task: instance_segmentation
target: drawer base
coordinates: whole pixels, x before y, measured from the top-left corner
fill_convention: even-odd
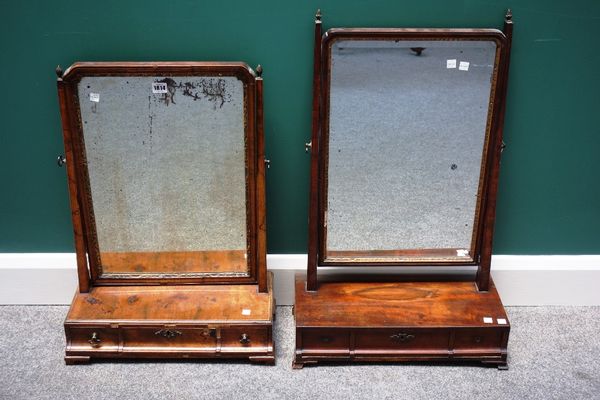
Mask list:
[[[81,356],[70,356],[68,355],[64,357],[65,365],[86,365],[91,363],[93,358],[113,358],[111,359],[121,358],[125,359],[125,357],[121,357]],[[254,356],[240,357],[240,359],[247,358],[249,362],[254,364],[269,365],[275,365],[275,360],[274,353],[270,355],[258,356]],[[164,357],[171,359],[187,359],[194,358],[199,359],[206,358],[210,358],[214,359],[216,357],[178,357],[174,356],[172,357]],[[157,357],[153,355],[145,357],[127,357],[127,359],[157,359]]]
[[[319,363],[330,365],[336,363],[373,363],[377,364],[390,363],[408,363],[412,364],[421,363],[431,363],[433,362],[441,364],[457,364],[472,365],[478,363],[482,366],[496,368],[499,370],[508,370],[509,368],[506,360],[479,360],[459,359],[455,358],[450,360],[446,359],[429,359],[422,357],[415,357],[414,359],[404,358],[395,358],[391,357],[383,358],[378,358],[374,357],[370,358],[355,358],[351,359],[333,358],[321,358],[317,359],[309,357],[301,357],[299,362],[297,358],[292,361],[292,369],[302,369],[306,366],[316,365]]]
[[[183,354],[179,352],[168,352],[154,353],[142,352],[114,353],[85,352],[90,355],[72,355],[75,354],[82,354],[82,352],[72,352],[67,350],[64,359],[66,365],[84,365],[89,364],[96,359],[122,359],[126,360],[133,359],[145,359],[149,360],[166,359],[178,360],[197,359],[233,359],[246,360],[254,364],[271,365],[275,365],[274,347],[270,350],[266,349],[262,351],[246,352],[237,354],[227,353],[228,354],[214,352],[201,354],[197,353],[191,353]]]
[[[475,363],[507,369],[507,348],[510,326],[503,306],[493,284],[488,292],[478,292],[473,282],[333,282],[321,283],[317,292],[306,292],[304,279],[296,277],[296,304],[294,312],[296,323],[296,351],[292,368],[298,369],[311,364],[339,362],[412,362]]]
[[[65,361],[67,365],[85,364],[97,359],[243,359],[262,364],[274,364],[274,349],[272,329],[275,309],[270,275],[269,278],[269,292],[260,294],[254,285],[200,286],[95,287],[88,293],[77,293],[65,321],[66,347]]]

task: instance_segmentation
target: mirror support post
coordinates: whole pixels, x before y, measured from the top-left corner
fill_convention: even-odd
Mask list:
[[[319,188],[319,146],[321,98],[321,54],[322,32],[321,13],[319,9],[315,16],[314,39],[313,93],[312,116],[311,149],[310,172],[310,178],[308,228],[309,233],[308,242],[307,291],[316,291],[318,286],[317,275],[319,226],[318,222],[319,214],[319,196],[318,192]]]
[[[83,234],[81,210],[79,204],[77,183],[72,143],[72,138],[69,121],[70,115],[68,109],[68,103],[66,99],[66,91],[65,84],[62,78],[63,73],[59,66],[56,68],[58,93],[65,151],[66,164],[68,181],[69,196],[71,207],[71,215],[72,219],[76,254],[78,281],[78,288],[80,293],[85,293],[89,292],[90,284],[90,277],[87,265],[85,243]]]
[[[503,30],[507,40],[503,50],[501,68],[498,86],[499,109],[496,132],[494,132],[494,141],[493,145],[491,170],[484,219],[484,226],[482,238],[481,255],[476,278],[476,284],[479,291],[488,291],[489,289],[493,234],[496,206],[496,199],[499,177],[500,158],[503,148],[503,133],[506,103],[512,34],[513,30],[512,11],[508,9],[505,17],[504,28]]]
[[[263,96],[263,89],[262,68],[259,64],[256,69],[256,120],[257,142],[257,195],[257,220],[258,224],[257,235],[257,263],[256,267],[258,284],[258,291],[265,294],[268,290],[267,275],[266,254],[267,250],[266,235],[266,189],[264,131]]]

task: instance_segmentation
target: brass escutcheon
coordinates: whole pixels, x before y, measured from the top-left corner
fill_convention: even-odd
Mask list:
[[[406,342],[414,339],[415,337],[414,335],[402,332],[402,333],[395,334],[390,336],[390,339],[394,341],[401,342]]]
[[[159,331],[155,332],[155,335],[159,335],[169,339],[175,338],[174,337],[182,335],[183,334],[179,331],[171,329],[160,329]]]
[[[244,345],[246,345],[250,343],[250,339],[248,335],[245,333],[243,333],[240,338],[239,342]]]
[[[101,346],[101,340],[98,336],[97,332],[93,332],[91,337],[88,341],[91,345],[93,348],[97,348]]]

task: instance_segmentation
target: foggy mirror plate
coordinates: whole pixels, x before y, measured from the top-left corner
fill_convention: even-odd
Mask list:
[[[193,76],[91,76],[82,78],[78,86],[80,113],[98,243],[103,273],[247,272],[246,173],[245,164],[244,84],[235,77]]]
[[[420,253],[435,258],[470,258],[479,192],[479,186],[497,44],[491,41],[338,40],[332,43],[330,69],[328,169],[327,174],[326,257],[382,257],[409,258]]]

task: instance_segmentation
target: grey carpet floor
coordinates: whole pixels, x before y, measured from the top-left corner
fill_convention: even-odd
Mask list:
[[[62,323],[67,311],[65,306],[1,306],[0,311],[0,399],[232,399],[237,398],[274,399],[480,399],[600,399],[600,307],[507,307],[512,327],[509,346],[509,371],[473,366],[426,365],[421,364],[367,365],[347,365],[307,367],[302,370],[291,370],[294,341],[293,320],[290,307],[279,307],[275,331],[277,351],[277,366],[263,366],[229,362],[104,362],[83,366],[65,366],[62,358],[64,342]]]

